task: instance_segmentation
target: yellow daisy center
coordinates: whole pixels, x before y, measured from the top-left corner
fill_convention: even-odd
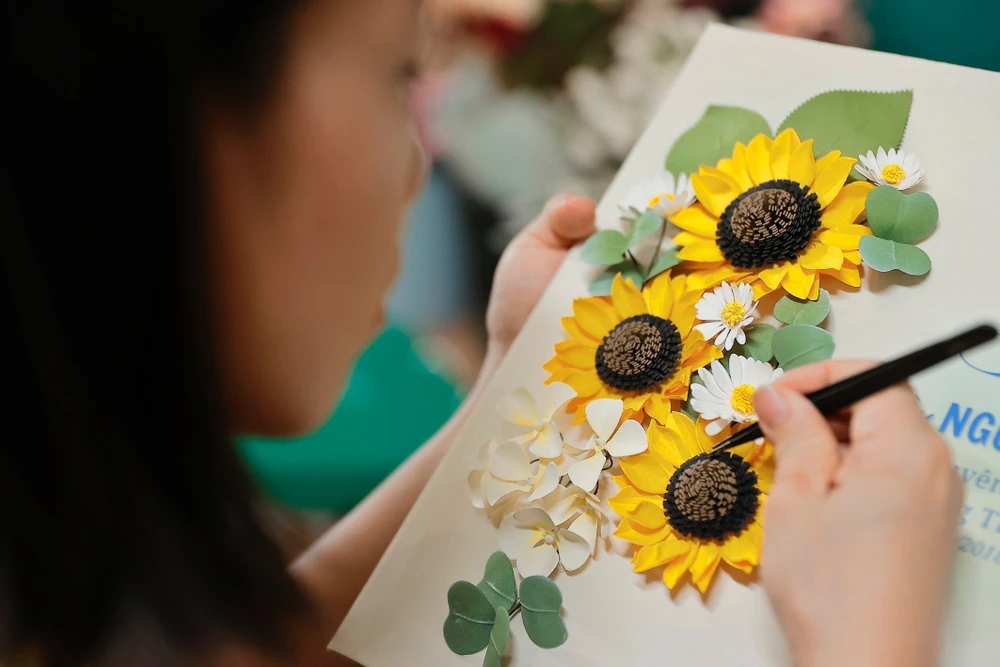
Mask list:
[[[737,386],[733,389],[730,401],[734,410],[744,415],[754,415],[754,409],[753,399],[757,388],[748,384],[742,384]]]
[[[648,208],[654,208],[660,204],[665,197],[669,202],[673,202],[675,198],[675,195],[671,193],[665,193],[663,194],[659,194],[650,199],[648,206]]]
[[[881,176],[888,184],[897,185],[906,178],[906,172],[899,164],[889,164],[882,169]]]
[[[740,324],[743,320],[746,314],[746,310],[743,304],[737,301],[733,301],[726,304],[721,311],[720,318],[724,324],[731,328]]]

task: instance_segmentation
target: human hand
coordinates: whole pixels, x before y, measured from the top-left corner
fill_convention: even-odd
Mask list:
[[[551,199],[540,215],[513,239],[501,257],[495,275],[487,315],[490,354],[503,357],[570,249],[576,244],[588,237],[594,230],[594,204],[590,199],[572,195],[561,195]]]
[[[938,664],[944,612],[962,502],[962,484],[953,468],[948,447],[928,423],[910,387],[899,385],[858,403],[848,413],[827,422],[803,395],[874,365],[866,362],[828,362],[791,371],[772,387],[758,391],[754,400],[762,429],[774,446],[777,466],[765,513],[767,532],[762,558],[762,581],[786,635],[796,666],[919,667]]]

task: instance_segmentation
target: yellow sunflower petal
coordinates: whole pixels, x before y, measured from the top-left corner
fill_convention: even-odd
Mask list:
[[[851,267],[846,265],[838,271],[823,271],[823,275],[828,275],[851,287],[859,288],[862,284],[860,270],[856,267]]]
[[[813,183],[813,191],[817,195],[821,207],[825,208],[834,200],[844,186],[852,168],[856,162],[856,158],[842,157],[832,161],[821,171],[817,169],[817,175]]]
[[[661,434],[682,459],[683,462],[702,453],[695,432],[696,428],[693,422],[685,415],[675,412],[670,415]]]
[[[619,462],[623,472],[627,476],[631,483],[641,490],[653,494],[662,494],[665,490],[672,472],[668,463],[654,451],[648,450],[639,454],[622,458]]]
[[[731,537],[724,542],[721,549],[721,556],[729,565],[748,573],[759,563],[761,551],[761,542],[762,532],[755,522],[749,525],[740,535]]]
[[[773,483],[774,466],[771,462],[758,466],[754,469],[758,477],[758,488],[764,493],[768,493]]]
[[[772,290],[776,290],[788,273],[789,263],[783,263],[761,271],[758,275],[759,279],[763,282]]]
[[[723,254],[714,240],[703,240],[685,246],[681,248],[677,255],[681,260],[700,262],[720,262],[725,259]]]
[[[818,237],[818,240],[828,245],[834,245],[838,247],[842,250],[857,250],[862,236],[873,234],[868,227],[861,225],[844,225],[846,226],[821,231]]]
[[[614,316],[614,312],[609,303],[604,298],[581,298],[575,300],[573,304],[574,313],[578,324],[590,335],[599,340],[603,339],[618,323]]]
[[[690,567],[692,581],[701,593],[705,593],[721,560],[721,551],[719,546],[712,542],[703,542],[698,545],[698,552],[693,562]]]
[[[678,450],[674,443],[674,438],[669,435],[669,431],[665,426],[657,424],[651,424],[647,430],[649,442],[649,447],[659,454],[674,468],[679,468],[686,460],[684,454]],[[670,414],[664,421],[669,422]]]
[[[580,327],[574,317],[565,317],[560,320],[562,325],[571,338],[583,344],[593,344],[595,347],[600,341]]]
[[[646,302],[639,288],[633,284],[631,280],[625,280],[619,275],[613,279],[611,291],[612,302],[621,320],[640,315],[647,314]]]
[[[866,199],[869,193],[874,189],[874,185],[868,182],[858,181],[844,185],[840,192],[823,212],[821,219],[821,223],[824,228],[834,228],[852,224],[856,221],[865,209]]]
[[[750,271],[736,268],[728,264],[710,267],[695,271],[689,274],[686,287],[690,291],[698,290],[703,291],[719,286],[723,281],[737,281],[749,275]]]
[[[752,183],[747,175],[745,167],[745,152],[743,162],[738,165],[734,158],[725,158],[719,161],[717,168],[736,181],[740,190],[743,191],[752,187]]]
[[[671,590],[675,588],[678,582],[685,573],[689,571],[698,553],[698,549],[696,543],[689,543],[690,547],[686,555],[678,557],[664,565],[663,578],[664,583]]]
[[[638,573],[644,572],[687,555],[692,547],[691,543],[671,535],[667,539],[656,544],[642,547],[638,549],[632,559],[633,570]]]
[[[680,211],[671,218],[671,222],[679,228],[692,234],[708,239],[715,239],[719,220],[711,215],[701,204],[695,204]]]
[[[788,178],[798,183],[803,187],[808,187],[812,185],[816,175],[816,163],[813,151],[813,140],[809,139],[798,146],[792,154],[788,168]]]
[[[643,293],[647,308],[647,312],[661,317],[665,316],[668,318],[673,306],[672,276],[670,270],[657,276],[644,288]]]
[[[740,191],[731,177],[723,178],[716,174],[696,174],[691,177],[691,183],[699,202],[711,213],[717,217],[721,216],[729,204],[739,195]]]
[[[620,516],[625,516],[631,513],[641,503],[649,504],[653,499],[660,497],[647,494],[632,486],[628,482],[627,476],[618,476],[625,480],[624,484],[620,483],[620,490],[616,495],[608,500],[610,507]]]
[[[770,156],[771,164],[771,172],[774,179],[788,179],[790,161],[793,153],[801,143],[797,134],[794,129],[788,128],[776,137],[773,143]]]
[[[810,289],[807,299],[813,301],[817,300],[819,297],[821,286],[821,281],[819,276],[817,276]]]
[[[710,239],[706,237],[686,231],[682,231],[672,238],[673,243],[678,246],[685,247],[692,244],[709,242],[714,243],[714,238]]]
[[[658,505],[651,502],[643,502],[637,504],[635,508],[628,516],[635,524],[649,532],[658,531],[666,524],[666,518],[662,504]]]
[[[732,170],[730,174],[740,185],[742,192],[751,188],[755,185],[747,170],[747,148],[742,142],[738,142],[735,147],[732,160]]]
[[[812,271],[806,271],[798,263],[791,263],[788,269],[788,273],[782,281],[782,287],[791,295],[801,299],[808,299],[809,294],[814,282],[817,278],[816,273]]]
[[[855,265],[861,264],[861,259],[859,251],[844,251],[845,263],[849,262]]]
[[[799,264],[805,269],[815,270],[828,269],[834,269],[839,270],[843,265],[844,260],[843,251],[838,247],[834,245],[827,245],[822,242],[817,240],[812,242],[798,259]]]
[[[821,172],[830,164],[841,157],[841,151],[838,150],[834,150],[816,161],[815,169],[817,174]]]
[[[633,544],[643,546],[655,544],[665,539],[672,532],[672,528],[667,524],[655,531],[649,531],[643,528],[626,516],[620,520],[619,527],[615,530],[614,535]]]
[[[771,140],[764,135],[758,135],[749,143],[747,151],[747,168],[748,174],[756,186],[764,182],[772,179],[770,156],[772,145]]]
[[[570,368],[564,375],[564,382],[572,387],[576,392],[579,397],[588,397],[597,396],[603,392],[603,386],[601,382],[594,371],[586,371]]]
[[[565,340],[555,344],[555,351],[560,361],[568,366],[583,370],[593,370],[595,367],[595,348],[582,346],[573,340]]]

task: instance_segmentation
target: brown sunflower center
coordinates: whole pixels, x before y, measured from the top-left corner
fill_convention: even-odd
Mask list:
[[[672,321],[651,315],[640,315],[623,320],[605,337],[596,352],[595,363],[598,376],[607,386],[624,391],[645,390],[657,386],[673,374],[681,358],[681,337],[678,329]]]
[[[663,508],[673,528],[683,535],[699,539],[723,540],[732,535],[739,535],[752,520],[758,508],[760,492],[757,486],[757,476],[746,461],[737,455],[727,453],[719,456],[704,454],[689,459],[673,475],[664,494]]]
[[[808,245],[820,224],[821,209],[817,196],[792,180],[771,180],[745,191],[731,203],[723,213],[717,228],[717,241],[720,249],[728,261],[738,268],[756,268],[794,260]]]

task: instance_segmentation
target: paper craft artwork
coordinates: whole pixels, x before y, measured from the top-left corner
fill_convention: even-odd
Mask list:
[[[940,144],[928,144],[928,129],[903,141],[913,112],[925,103],[940,109],[921,86],[884,85],[842,91],[850,80],[845,73],[831,89],[811,89],[807,100],[781,95],[783,110],[743,108],[733,103],[737,91],[699,101],[704,113],[683,132],[650,131],[637,149],[643,169],[625,164],[598,230],[569,262],[592,265],[587,282],[560,279],[528,326],[535,333],[497,378],[497,415],[476,432],[483,444],[478,461],[465,454],[450,457],[437,484],[467,484],[476,516],[449,533],[439,521],[426,537],[410,530],[402,542],[427,554],[426,540],[443,540],[467,554],[483,551],[465,540],[498,546],[478,587],[465,581],[423,592],[449,602],[443,640],[452,652],[465,655],[486,649],[484,665],[560,664],[616,665],[616,650],[626,650],[633,664],[645,649],[620,649],[618,635],[598,632],[605,622],[636,637],[657,634],[662,618],[701,629],[717,612],[712,592],[725,588],[727,634],[753,616],[735,608],[759,598],[733,592],[755,582],[767,529],[765,513],[774,467],[771,443],[762,440],[712,455],[712,445],[756,420],[754,394],[794,368],[831,358],[845,335],[854,355],[884,339],[880,328],[865,329],[867,319],[932,279],[930,255],[919,246],[937,230],[940,208],[929,192],[940,174],[954,186],[946,167],[935,163]],[[927,413],[944,430],[1000,448],[1000,417],[952,408]],[[549,660],[523,643],[508,643],[510,620],[519,611],[532,644],[574,653]],[[732,63],[728,45],[718,44],[701,66],[727,72],[718,62]],[[773,38],[731,36],[756,59]],[[841,310],[856,302],[869,305],[844,328],[833,328]],[[726,84],[765,105],[771,93],[751,96],[756,82]],[[453,514],[442,491],[423,511]],[[752,665],[783,664],[755,645]],[[690,663],[713,631],[682,649]],[[620,609],[634,627],[598,615]],[[783,55],[767,62],[794,70],[795,57]],[[388,593],[367,601],[365,619]],[[670,98],[675,114],[684,95],[675,90]],[[979,433],[988,424],[997,427],[995,439]],[[896,353],[903,344],[894,338],[884,351]],[[704,90],[682,76],[686,91]],[[405,569],[391,567],[397,587]],[[932,303],[920,302],[921,323]],[[554,311],[563,317],[557,339]],[[654,159],[666,169],[649,173]]]

